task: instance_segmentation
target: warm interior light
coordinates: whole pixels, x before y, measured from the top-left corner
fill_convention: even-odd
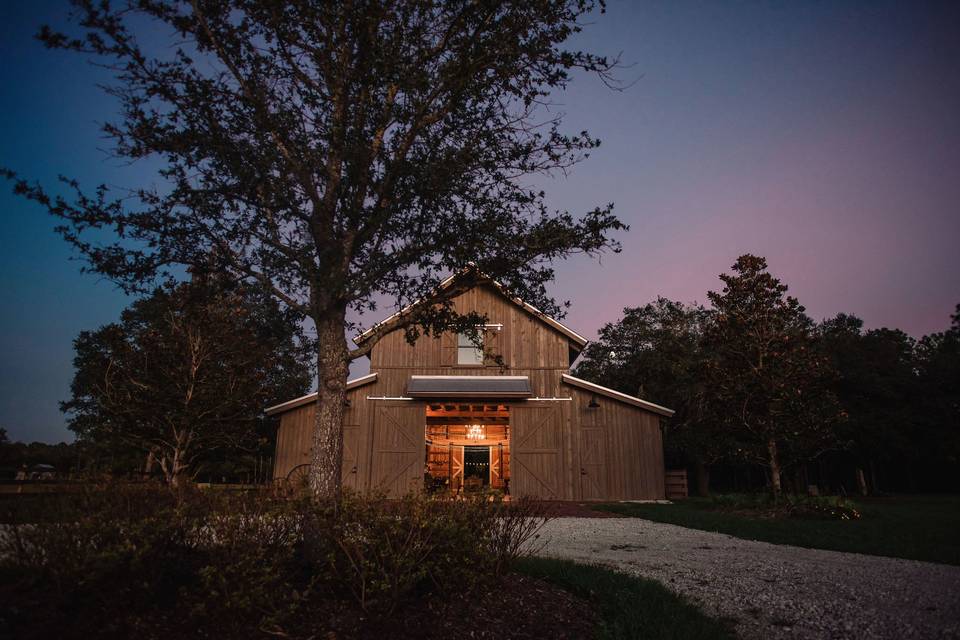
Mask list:
[[[485,439],[485,430],[484,425],[478,424],[467,425],[467,429],[466,438],[471,439],[480,440]]]

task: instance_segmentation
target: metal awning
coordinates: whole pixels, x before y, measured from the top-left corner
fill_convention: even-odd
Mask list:
[[[528,376],[492,376],[478,375],[476,376],[410,376],[407,387],[407,396],[426,398],[508,398],[513,397],[524,398],[533,396]]]

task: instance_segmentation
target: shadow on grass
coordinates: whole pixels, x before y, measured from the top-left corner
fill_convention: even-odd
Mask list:
[[[600,620],[597,637],[604,640],[614,640],[641,638],[648,640],[670,639],[685,640],[714,640],[735,638],[731,622],[712,618],[680,596],[673,593],[656,581],[634,577],[599,567],[585,565],[565,560],[532,557],[520,559],[516,570],[522,573],[555,584],[588,601],[594,608]]]

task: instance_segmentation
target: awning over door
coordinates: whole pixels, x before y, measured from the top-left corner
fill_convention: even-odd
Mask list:
[[[477,376],[410,376],[407,387],[407,395],[411,397],[436,398],[508,398],[513,397],[524,398],[533,396],[528,376],[491,376],[479,375]]]

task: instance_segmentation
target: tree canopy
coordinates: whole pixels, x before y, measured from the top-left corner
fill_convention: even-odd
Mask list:
[[[159,288],[124,311],[119,322],[81,333],[75,341],[75,375],[71,386],[72,398],[60,406],[70,414],[69,425],[81,444],[124,450],[136,450],[156,461],[168,482],[176,484],[193,475],[214,455],[225,450],[235,453],[256,447],[265,406],[306,392],[310,378],[309,360],[300,340],[298,326],[274,301],[259,294],[258,290],[197,276],[191,282]]]
[[[726,470],[764,466],[769,483],[789,469],[799,473],[787,476],[795,490],[801,488],[811,466],[820,482],[830,482],[840,491],[853,480],[861,492],[955,488],[960,456],[960,305],[949,329],[916,340],[899,329],[882,328],[866,330],[862,320],[845,312],[815,324],[797,300],[787,295],[787,287],[767,271],[766,259],[745,254],[738,259],[731,273],[720,276],[725,289],[709,294],[709,308],[661,299],[643,306],[624,309],[622,318],[601,328],[599,339],[587,347],[576,372],[583,378],[666,405],[677,412],[664,426],[665,448],[675,463],[696,465],[699,490],[706,494],[711,468]]]

